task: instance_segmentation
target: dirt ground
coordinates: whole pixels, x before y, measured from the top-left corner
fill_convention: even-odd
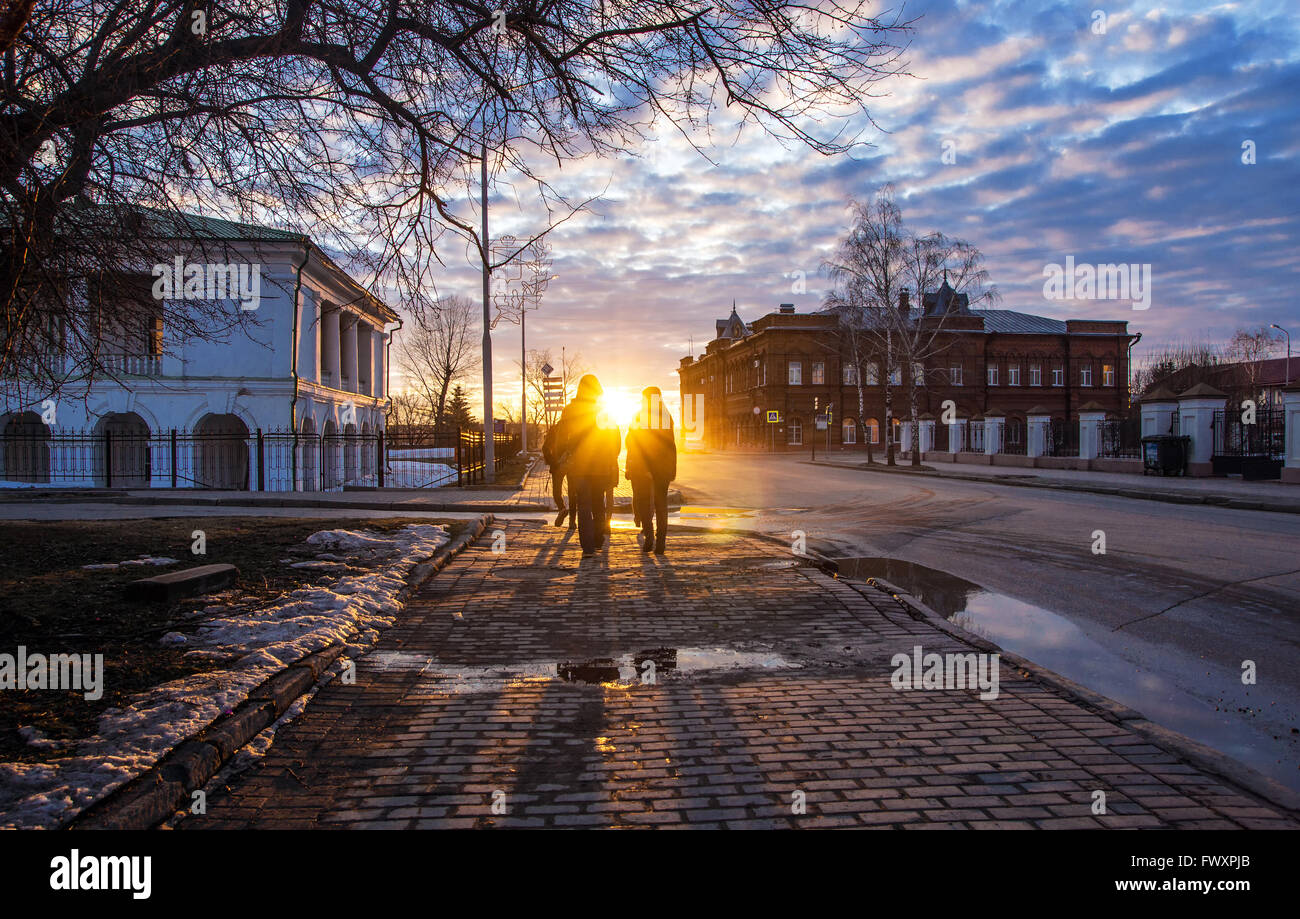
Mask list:
[[[357,528],[385,531],[410,523],[444,523],[454,536],[465,523],[421,518],[207,518],[56,522],[0,522],[0,652],[14,654],[21,644],[31,653],[104,653],[104,696],[92,703],[79,692],[5,690],[0,711],[0,759],[41,761],[45,753],[27,744],[17,730],[23,725],[35,726],[46,737],[65,739],[93,733],[100,713],[110,706],[121,706],[139,692],[176,678],[222,666],[212,661],[185,659],[185,647],[163,646],[158,641],[166,631],[192,629],[195,623],[184,614],[212,602],[201,597],[172,602],[142,603],[125,600],[126,585],[133,580],[204,564],[232,563],[240,570],[236,588],[265,602],[323,577],[319,572],[289,567],[282,559],[314,555],[303,540],[322,529]],[[168,557],[179,563],[166,566],[122,566],[107,570],[87,570],[82,566],[120,563],[144,556]],[[191,553],[196,528],[206,533],[206,556]]]

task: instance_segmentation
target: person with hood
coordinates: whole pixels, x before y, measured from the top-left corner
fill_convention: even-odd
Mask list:
[[[604,390],[594,375],[586,374],[580,380],[576,397],[563,411],[559,422],[556,455],[569,480],[571,504],[577,515],[577,525],[583,558],[591,558],[605,543],[605,493],[609,483],[609,468],[616,463],[621,444],[621,438],[617,427],[611,427],[601,414],[598,401]]]
[[[676,473],[676,449],[671,415],[663,405],[660,388],[652,386],[643,390],[641,407],[628,432],[627,445],[626,477],[632,485],[635,514],[642,527],[642,551],[663,555],[665,551],[667,520],[667,490]]]

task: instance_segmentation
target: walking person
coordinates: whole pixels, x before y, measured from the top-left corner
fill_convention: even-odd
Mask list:
[[[569,500],[567,505],[565,499],[565,470],[560,464],[560,458],[557,452],[560,428],[558,424],[550,426],[542,447],[542,455],[550,471],[553,501],[559,513],[554,522],[554,526],[563,526],[567,515],[570,529],[576,528],[576,515],[573,510],[573,492],[571,483],[569,490]]]
[[[583,558],[591,558],[605,543],[605,494],[608,484],[610,462],[616,462],[621,437],[616,427],[611,430],[601,422],[597,401],[604,391],[595,375],[587,374],[581,378],[575,399],[564,409],[560,420],[556,453],[569,481],[571,511],[576,511],[578,532]],[[614,459],[609,458],[612,446]]]
[[[667,490],[676,473],[676,451],[672,417],[662,403],[661,390],[651,385],[642,391],[642,406],[628,431],[627,446],[626,476],[632,486],[635,514],[642,527],[642,551],[663,555],[666,550],[667,506]]]

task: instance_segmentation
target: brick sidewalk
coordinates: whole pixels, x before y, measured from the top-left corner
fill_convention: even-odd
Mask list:
[[[591,826],[1022,828],[1133,827],[1295,827],[1289,816],[1207,775],[1118,722],[1004,666],[998,698],[982,702],[976,690],[894,690],[890,657],[920,644],[927,653],[971,650],[910,616],[890,596],[801,565],[770,543],[723,534],[676,531],[666,557],[642,556],[628,531],[615,531],[612,549],[579,567],[578,548],[568,531],[526,522],[508,522],[504,554],[493,554],[487,535],[421,589],[400,619],[358,663],[355,685],[326,685],[299,718],[282,729],[262,764],[210,797],[208,814],[182,820],[179,828]],[[742,667],[701,667],[708,657],[691,649],[749,653]],[[657,660],[655,683],[643,686],[619,656]],[[598,658],[616,659],[603,670],[563,667]],[[1107,814],[1091,813],[1095,790],[1106,791]],[[556,673],[575,669],[592,682],[566,681]],[[806,799],[806,814],[792,812],[798,792]]]

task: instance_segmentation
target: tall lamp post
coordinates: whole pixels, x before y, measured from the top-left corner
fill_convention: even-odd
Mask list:
[[[488,227],[487,149],[485,137],[481,146],[481,204],[482,230],[481,242],[483,257],[482,272],[483,320],[482,355],[484,403],[484,482],[493,485],[495,477],[494,454],[494,435],[492,381],[491,325],[490,310],[490,280],[491,272]]]
[[[549,245],[538,238],[522,249],[516,247],[515,237],[506,234],[498,240],[494,248],[499,250],[506,256],[497,262],[503,267],[514,266],[507,274],[503,283],[499,283],[494,299],[497,312],[490,325],[494,328],[503,318],[513,323],[517,318],[521,327],[521,450],[527,452],[527,390],[526,311],[539,308],[541,296],[550,281],[559,276],[548,274],[551,262]]]
[[[1283,332],[1287,340],[1287,358],[1285,375],[1286,379],[1285,385],[1289,386],[1291,381],[1290,372],[1291,346],[1289,331],[1274,322],[1270,327]]]

